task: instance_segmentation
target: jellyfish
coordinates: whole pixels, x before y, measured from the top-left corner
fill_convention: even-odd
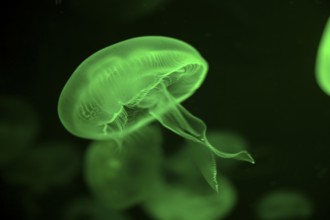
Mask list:
[[[80,137],[99,140],[105,140],[111,138],[119,140],[128,134],[144,126],[155,119],[159,121],[163,126],[187,139],[200,143],[207,147],[212,153],[202,150],[212,158],[214,153],[219,156],[226,158],[234,158],[254,162],[250,154],[245,151],[234,153],[224,153],[209,143],[205,135],[206,125],[202,120],[194,116],[180,104],[184,100],[193,94],[201,84],[205,77],[208,67],[207,63],[193,47],[181,41],[172,38],[151,36],[130,39],[101,50],[87,59],[78,67],[65,86],[60,96],[58,109],[60,118],[64,126],[72,133]]]
[[[1,95],[0,98],[0,144],[1,142],[0,151],[0,167],[4,168],[17,159],[21,155],[25,153],[35,140],[40,130],[40,126],[39,119],[33,107],[30,103],[19,97],[11,96],[7,96]]]
[[[313,212],[312,202],[302,193],[295,190],[285,189],[278,189],[265,195],[261,198],[256,207],[256,213],[257,219],[264,220],[272,220],[293,219],[310,219]]]
[[[150,189],[158,178],[160,172],[161,158],[161,136],[160,129],[154,126],[146,126],[128,135],[119,141],[113,139],[104,141],[94,141],[88,148],[85,159],[85,178],[87,183],[93,194],[105,207],[116,210],[122,210],[137,204],[146,198],[150,194]]]
[[[46,193],[51,189],[64,187],[71,183],[72,180],[78,175],[80,166],[80,161],[78,148],[71,143],[57,140],[58,141],[49,141],[41,143],[37,146],[35,146],[22,156],[19,159],[15,164],[13,164],[4,171],[3,178],[5,181],[13,185],[19,186],[24,188],[31,192],[31,194],[40,195]]]
[[[316,62],[316,79],[318,84],[323,91],[328,95],[330,95],[330,18],[329,18],[325,26],[321,40],[319,46]]]
[[[228,216],[235,206],[237,199],[236,191],[229,180],[223,177],[218,180],[223,187],[219,189],[219,193],[211,193],[207,194],[188,189],[183,185],[163,185],[155,194],[155,196],[144,202],[143,205],[144,210],[155,219],[164,220],[174,220],[178,219],[183,220],[217,220],[224,219]]]
[[[225,158],[233,158],[254,163],[252,156],[246,150],[233,153],[225,153],[211,145],[206,136],[206,124],[183,107],[181,103],[193,94],[201,85],[206,75],[208,68],[208,64],[195,48],[184,42],[173,38],[160,36],[145,36],[126,40],[100,50],[85,60],[73,73],[61,92],[58,105],[58,111],[61,122],[68,131],[79,137],[97,140],[105,140],[111,138],[119,140],[126,135],[141,128],[155,119],[166,128],[187,139],[200,143],[216,155]]]
[[[190,147],[186,147],[166,161],[165,167],[167,167],[165,177],[159,179],[150,197],[141,204],[143,208],[153,219],[168,220],[173,220],[177,219],[184,220],[197,220],[201,219],[208,220],[217,220],[226,218],[235,207],[237,200],[237,193],[235,188],[229,179],[222,175],[217,176],[217,181],[220,186],[218,192],[212,191],[208,186],[194,169],[193,162],[189,156]]]

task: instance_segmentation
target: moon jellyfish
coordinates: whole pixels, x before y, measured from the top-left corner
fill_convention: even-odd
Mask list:
[[[168,220],[174,220],[178,219],[183,220],[215,220],[224,219],[233,209],[237,201],[237,195],[236,190],[228,179],[223,176],[217,177],[217,181],[221,186],[217,193],[212,190],[199,178],[193,166],[189,166],[189,161],[185,153],[182,153],[175,155],[175,160],[169,160],[170,163],[174,162],[174,164],[168,164],[173,168],[169,171],[174,172],[173,174],[179,177],[168,180],[160,179],[153,191],[152,196],[143,202],[143,207],[147,213],[153,217],[153,219]],[[176,166],[181,159],[183,167]]]
[[[115,212],[104,207],[104,206],[94,199],[86,196],[83,196],[78,198],[74,199],[68,203],[63,211],[63,220],[80,220],[84,219],[89,220],[107,220],[111,219],[118,220],[126,220],[130,219],[123,214]]]
[[[322,37],[319,46],[316,62],[316,79],[318,84],[323,91],[328,95],[330,95],[330,18],[329,18],[324,29]]]
[[[143,200],[149,195],[151,186],[158,178],[160,172],[161,156],[161,137],[160,130],[153,126],[146,126],[127,136],[122,139],[118,140],[113,139],[105,141],[96,141],[91,144],[86,154],[85,167],[85,175],[86,181],[94,195],[107,207],[113,209],[124,209],[136,204]]]
[[[38,194],[44,193],[51,189],[58,187],[63,187],[70,183],[78,173],[80,164],[79,152],[76,146],[66,142],[56,141],[51,142],[45,142],[31,149],[14,164],[6,169],[3,178],[8,182],[14,185],[21,186],[28,189],[32,192]]]
[[[256,210],[256,214],[258,219],[263,220],[273,220],[294,219],[310,219],[313,212],[312,205],[310,201],[306,196],[301,193],[291,190],[276,190],[268,194],[261,198],[257,205]]]
[[[206,126],[204,122],[185,109],[180,103],[190,97],[201,85],[206,75],[208,68],[208,64],[195,48],[184,42],[173,38],[158,36],[146,36],[129,39],[100,50],[85,60],[74,72],[64,87],[60,96],[58,106],[59,117],[64,127],[74,135],[84,138],[99,140],[105,140],[111,138],[119,139],[132,132],[137,130],[156,119],[165,127],[184,138],[200,143],[216,155],[225,158],[234,158],[245,161],[254,162],[249,153],[245,151],[230,153],[224,153],[210,144],[206,136]]]
[[[153,218],[161,220],[201,220],[199,219],[208,220],[215,220],[224,219],[232,210],[236,202],[236,191],[232,188],[231,183],[226,179],[219,180],[223,187],[219,191],[219,193],[202,194],[195,191],[187,189],[185,186],[175,185],[176,186],[167,185],[163,186],[155,195],[144,203],[144,208]]]
[[[20,155],[24,153],[27,148],[32,144],[39,132],[40,125],[39,124],[39,120],[35,111],[29,103],[22,99],[17,97],[5,96],[0,96],[0,144],[1,142],[0,151],[0,167],[6,166],[17,159]]]

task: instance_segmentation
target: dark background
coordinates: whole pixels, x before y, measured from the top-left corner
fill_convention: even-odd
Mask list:
[[[314,205],[314,219],[327,219],[330,194],[329,186],[330,126],[330,97],[321,91],[315,80],[315,59],[322,31],[330,12],[330,2],[323,0],[256,0],[250,1],[240,0],[232,1],[210,0],[199,1],[177,0],[118,0],[114,1],[96,0],[63,0],[59,1],[9,1],[1,4],[1,59],[0,84],[1,94],[17,95],[25,98],[35,107],[40,117],[42,129],[39,140],[63,139],[72,141],[80,145],[82,153],[88,142],[72,136],[62,126],[57,115],[57,101],[62,88],[76,67],[87,57],[99,49],[129,38],[146,35],[163,35],[180,39],[193,45],[209,63],[210,69],[205,82],[197,92],[183,104],[191,112],[204,120],[210,129],[226,129],[236,131],[243,135],[249,143],[251,153],[257,161],[255,165],[245,165],[231,176],[240,194],[239,202],[235,210],[228,219],[253,219],[253,205],[264,192],[283,187],[294,188],[302,191],[310,198]],[[67,189],[53,193],[39,201],[45,211],[44,216],[56,216],[56,207],[61,207],[61,201],[87,191],[81,176]],[[12,219],[24,216],[20,195],[15,187],[2,183],[2,214]],[[146,220],[146,215],[137,206],[126,212]],[[167,143],[174,143],[181,140],[169,132],[164,132]],[[170,148],[164,150],[172,152]]]

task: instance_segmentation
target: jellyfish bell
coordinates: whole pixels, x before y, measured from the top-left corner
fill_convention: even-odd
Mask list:
[[[154,219],[166,220],[170,219],[191,220],[195,220],[206,219],[211,220],[220,219],[224,219],[232,212],[236,205],[237,201],[237,194],[235,186],[225,177],[220,177],[219,175],[218,181],[222,184],[218,194],[212,191],[201,182],[193,178],[189,178],[189,181],[184,181],[180,180],[175,182],[169,182],[161,179],[156,186],[152,195],[149,199],[143,201],[142,208]],[[184,170],[188,173],[183,173],[189,175],[190,172],[194,176],[194,170]]]
[[[275,189],[275,190],[267,193],[260,198],[256,206],[255,212],[257,219],[264,220],[270,220],[293,219],[310,219],[313,214],[313,204],[309,197],[303,192],[293,189]]]
[[[320,88],[328,95],[330,95],[330,17],[329,17],[323,31],[322,38],[321,38],[317,54],[315,70],[316,72],[316,80]]]
[[[172,107],[191,96],[204,80],[208,67],[207,63],[193,47],[182,41],[173,38],[157,36],[147,36],[134,38],[112,45],[97,52],[85,60],[74,72],[63,89],[59,101],[58,110],[61,121],[68,131],[77,136],[84,138],[101,140],[124,133],[129,133],[153,120],[153,116],[148,113],[147,109],[156,106],[158,102],[158,108],[154,108],[156,114],[166,111],[167,107]],[[162,105],[170,97],[174,104]]]

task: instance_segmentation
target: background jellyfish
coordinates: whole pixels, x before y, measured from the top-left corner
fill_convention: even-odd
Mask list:
[[[12,96],[8,96],[0,95],[0,160],[0,166],[2,168],[12,162],[28,148],[35,140],[39,132],[40,127],[39,120],[34,108],[30,104],[24,100],[18,97]]]
[[[203,219],[208,220],[224,219],[234,208],[237,200],[237,195],[235,187],[232,184],[224,175],[216,176],[220,186],[217,193],[209,188],[207,184],[203,180],[196,170],[190,155],[191,148],[189,146],[185,146],[181,151],[177,153],[165,162],[166,174],[164,178],[159,179],[158,184],[154,187],[152,195],[148,199],[143,202],[143,208],[155,219],[173,220],[177,219],[184,220],[188,219],[195,220]]]
[[[313,208],[311,202],[304,194],[294,190],[282,189],[284,190],[276,190],[265,195],[260,199],[256,207],[256,215],[258,219],[263,220],[267,220],[300,219],[310,219],[313,212]]]
[[[254,163],[253,159],[248,152],[244,151],[232,153],[224,153],[210,144],[205,135],[206,129],[205,123],[179,104],[193,94],[201,85],[208,69],[208,64],[193,47],[182,41],[172,38],[157,36],[147,36],[127,40],[108,47],[97,52],[84,61],[76,70],[65,85],[59,98],[58,109],[60,119],[65,128],[73,134],[80,137],[99,140],[122,137],[144,126],[153,120],[158,120],[164,127],[185,138],[202,144],[218,156],[226,158],[234,158]]]
[[[205,191],[198,191],[196,188],[190,189],[184,185],[172,185],[174,184],[167,185],[159,184],[157,190],[152,198],[149,199],[144,202],[144,209],[152,216],[156,219],[165,220],[174,220],[178,219],[183,220],[198,220],[202,219],[209,220],[215,220],[224,219],[232,210],[236,202],[236,192],[228,179],[223,177],[218,179],[221,186],[218,193],[213,192],[205,193]]]
[[[323,91],[328,95],[330,95],[330,18],[328,18],[328,20],[324,28],[322,37],[319,46],[316,62],[316,79],[318,84]]]
[[[47,192],[51,189],[63,187],[70,183],[78,174],[80,163],[79,152],[76,147],[70,143],[58,141],[48,141],[40,144],[30,149],[31,150],[22,156],[13,164],[4,171],[3,178],[5,181],[14,185],[22,187],[28,190],[33,194],[41,194]]]
[[[146,126],[129,135],[119,140],[98,141],[92,142],[86,154],[85,167],[85,178],[92,192],[102,203],[105,206],[112,209],[123,209],[139,203],[151,193],[150,189],[159,176],[161,159],[161,135],[159,129],[153,126]]]

